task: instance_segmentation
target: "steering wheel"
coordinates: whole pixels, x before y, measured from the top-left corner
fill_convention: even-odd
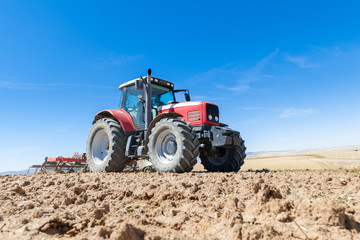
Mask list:
[[[159,102],[155,102],[153,106],[153,107],[158,109],[160,107],[167,104],[163,103],[165,102],[157,101]]]
[[[137,111],[138,108],[136,107],[132,108],[124,108],[125,111],[129,113],[132,112]]]

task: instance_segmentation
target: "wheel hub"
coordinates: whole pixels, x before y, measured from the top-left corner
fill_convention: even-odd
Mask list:
[[[170,155],[173,155],[176,151],[176,140],[175,142],[172,138],[172,140],[168,141],[165,147],[165,152]]]
[[[229,149],[227,148],[221,148],[221,147],[216,149],[216,153],[212,156],[208,156],[208,160],[214,165],[220,165],[224,164],[227,160],[229,156]]]
[[[167,130],[161,132],[156,140],[156,152],[158,157],[160,161],[166,164],[167,163],[171,163],[169,162],[173,161],[175,155],[177,151],[177,144],[175,136],[173,135],[171,131]]]
[[[92,142],[91,149],[92,158],[94,161],[94,163],[99,165],[103,163],[108,154],[109,146],[109,138],[106,132],[102,129],[96,132]]]

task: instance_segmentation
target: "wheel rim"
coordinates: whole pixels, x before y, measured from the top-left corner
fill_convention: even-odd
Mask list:
[[[100,165],[103,163],[108,154],[109,146],[109,138],[106,132],[102,129],[95,133],[94,139],[93,139],[91,147],[92,151],[92,160],[93,158],[95,164]]]
[[[216,156],[208,156],[208,160],[211,164],[216,165],[220,165],[224,164],[227,160],[229,156],[229,149],[227,148],[220,148],[215,155]]]
[[[156,140],[156,151],[158,158],[162,163],[167,164],[172,162],[173,161],[177,151],[177,145],[176,138],[170,130],[163,130],[159,135]]]

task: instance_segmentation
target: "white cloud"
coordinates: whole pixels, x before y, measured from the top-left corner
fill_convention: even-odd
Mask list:
[[[294,57],[296,56],[287,56],[286,58],[285,56],[285,61],[290,62],[296,64],[298,67],[303,68],[314,68],[318,67],[317,65],[309,63],[308,59],[306,57],[302,56]]]
[[[108,88],[110,87],[106,87],[97,85],[77,84],[57,83],[45,83],[27,82],[7,81],[0,81],[0,88],[14,89],[21,90],[38,90],[51,89],[55,89],[61,87],[72,87],[91,88]]]
[[[197,95],[193,95],[191,96],[192,100],[197,101],[203,101],[210,100],[210,97],[206,96]]]
[[[264,73],[265,69],[269,64],[278,54],[279,50],[277,49],[269,55],[257,62],[255,65],[248,69],[244,69],[244,65],[237,63],[230,63],[225,65],[221,67],[215,68],[199,74],[189,79],[188,82],[194,83],[205,82],[215,87],[236,93],[241,93],[246,92],[253,89],[249,83],[261,80],[267,78],[271,78],[272,76]],[[219,84],[219,83],[227,82],[227,85]]]
[[[241,109],[247,111],[255,111],[270,112],[281,118],[287,118],[305,116],[314,113],[314,110],[310,108],[301,109],[297,108],[269,108],[253,107],[246,106],[241,108]]]
[[[24,82],[6,81],[0,81],[0,88],[16,89],[33,90],[41,89],[46,88],[53,87],[66,86],[66,84],[58,83],[47,83],[43,84],[39,83],[28,83]]]
[[[288,118],[304,116],[312,114],[314,112],[311,108],[305,109],[287,108],[289,109],[286,109],[282,110],[281,115],[280,113],[280,118]]]
[[[240,121],[237,123],[231,126],[234,127],[242,125],[253,125],[262,123],[266,121],[268,119],[264,117],[256,117],[258,118],[249,119],[244,121]]]
[[[191,100],[194,101],[213,101],[222,100],[225,98],[217,96],[215,97],[208,96],[198,95],[191,95]]]
[[[56,129],[56,132],[60,134],[65,134],[70,132],[70,128],[69,127],[64,125],[65,126],[61,126]]]
[[[247,110],[245,111],[252,110],[259,110],[262,108],[256,107],[251,107],[245,106],[247,107],[242,107],[242,110]]]
[[[239,93],[246,92],[249,90],[250,90],[250,86],[245,83],[240,83],[232,87],[228,87],[221,85],[217,85],[218,88],[226,90],[235,92]]]
[[[360,54],[359,47],[358,45],[353,46],[351,45],[345,44],[347,45],[337,46],[331,46],[321,47],[323,46],[310,45],[312,51],[323,56],[328,56],[326,57],[333,56],[345,56],[358,55]]]
[[[31,153],[38,149],[38,147],[36,146],[28,146],[22,145],[24,146],[19,146],[11,147],[3,149],[2,150],[0,153],[0,160],[3,161],[10,161],[10,162],[21,157],[24,158],[26,155]]]

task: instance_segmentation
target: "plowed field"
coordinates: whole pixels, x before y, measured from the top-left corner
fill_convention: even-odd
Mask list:
[[[350,170],[308,170],[226,173],[193,172],[184,174],[131,172],[117,173],[45,173],[33,175],[11,175],[0,176],[0,239],[158,239],[360,239],[360,169]]]

